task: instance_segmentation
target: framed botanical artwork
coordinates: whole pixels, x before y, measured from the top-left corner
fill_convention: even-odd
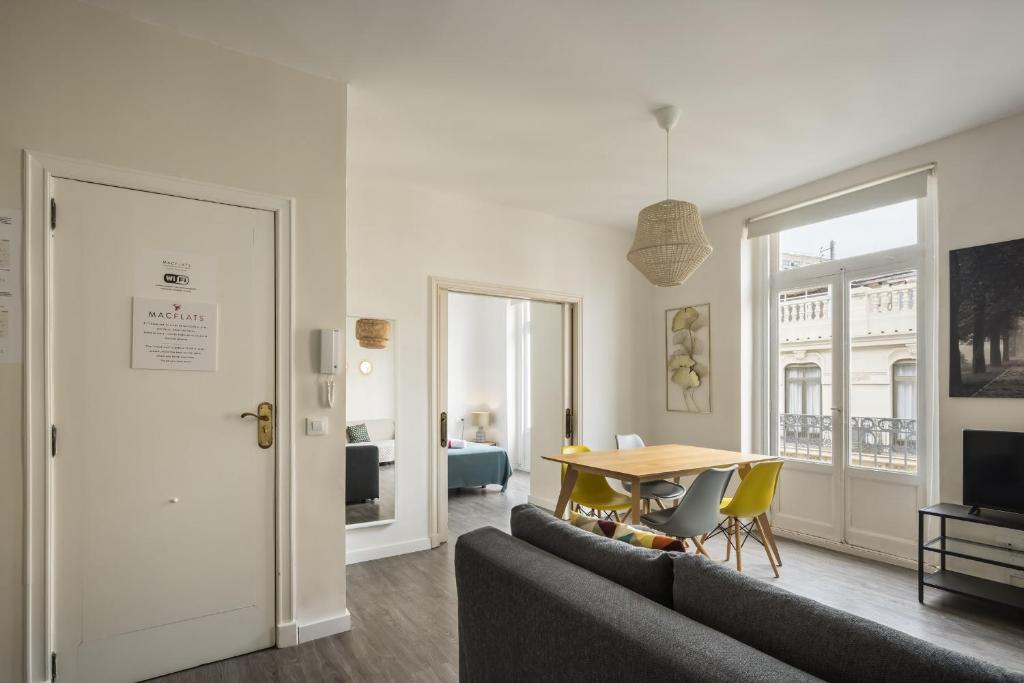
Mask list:
[[[666,408],[670,412],[711,413],[710,303],[665,310],[666,366]]]
[[[950,280],[949,395],[953,397],[1024,398],[1024,262],[1024,238],[1015,240],[951,250],[949,256]]]

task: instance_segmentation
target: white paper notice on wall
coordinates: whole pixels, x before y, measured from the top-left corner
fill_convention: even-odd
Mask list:
[[[12,209],[0,209],[0,363],[21,363],[22,350],[21,252],[22,214],[20,210]]]
[[[132,348],[131,367],[135,369],[148,369],[202,371],[217,371],[218,304],[213,303],[132,297]]]
[[[135,291],[141,294],[162,297],[211,301],[216,299],[216,267],[215,258],[211,256],[150,249],[138,249],[135,266],[136,284]]]

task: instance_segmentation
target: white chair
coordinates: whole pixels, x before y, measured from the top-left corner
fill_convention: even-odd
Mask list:
[[[641,482],[640,487],[640,496],[643,501],[646,511],[650,512],[650,501],[655,501],[659,508],[664,509],[663,500],[675,500],[681,498],[685,493],[685,487],[667,480],[655,480],[657,481]],[[644,448],[645,444],[639,434],[616,434],[617,449],[622,450]],[[622,484],[626,491],[631,492],[631,483],[623,481]]]

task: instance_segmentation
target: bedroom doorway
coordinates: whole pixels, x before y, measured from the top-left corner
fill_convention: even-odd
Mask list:
[[[448,539],[448,503],[480,512],[460,515],[459,534],[467,523],[480,526],[500,521],[492,518],[524,500],[552,510],[561,480],[558,466],[542,459],[574,441],[577,428],[579,299],[573,296],[490,286],[436,281],[435,296],[432,411],[437,417],[432,436],[431,508],[434,514],[431,525],[431,542],[435,546]]]

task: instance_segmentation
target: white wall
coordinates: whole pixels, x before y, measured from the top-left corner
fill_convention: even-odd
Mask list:
[[[448,301],[449,333],[448,395],[449,435],[458,436],[458,419],[465,418],[465,438],[473,441],[477,428],[471,424],[470,412],[487,410],[491,415],[491,424],[484,429],[488,438],[503,447],[508,445],[508,401],[507,352],[509,299],[452,293]]]
[[[667,413],[664,409],[661,337],[653,336],[645,351],[651,359],[646,368],[651,381],[647,402],[652,415],[652,436],[660,442],[678,441],[731,448],[749,448],[751,441],[752,366],[749,244],[741,237],[746,218],[930,162],[937,162],[938,227],[936,260],[938,321],[938,385],[936,389],[939,431],[939,499],[949,502],[960,502],[962,483],[962,432],[963,428],[1024,429],[1024,400],[948,397],[949,272],[948,253],[952,249],[1024,237],[1024,205],[1021,200],[1020,178],[1024,177],[1024,115],[1017,115],[927,144],[705,219],[705,226],[716,252],[688,283],[677,289],[654,291],[648,318],[658,325],[663,308],[710,301],[712,306],[712,363],[717,377],[713,389],[713,414],[705,416]]]
[[[329,414],[336,425],[344,422],[344,400],[331,411],[319,406],[315,328],[342,326],[345,314],[345,159],[346,85],[311,76],[68,0],[4,0],[0,5],[0,91],[3,101],[0,129],[0,206],[21,208],[22,174],[21,152],[24,148],[124,167],[297,198],[295,293],[295,346],[296,474],[297,614],[301,622],[313,622],[345,612],[344,440],[306,438],[300,421],[307,414]],[[23,568],[22,365],[8,364],[0,366],[0,681],[25,680],[23,625]],[[34,679],[41,678],[42,661],[32,663]]]
[[[355,336],[355,325],[357,317],[349,316],[346,323],[345,333],[347,366],[345,375],[346,387],[347,422],[395,418],[396,392],[395,378],[396,374],[395,351],[394,347],[397,334],[397,325],[392,325],[391,342],[383,349],[368,349],[360,346]],[[364,360],[368,360],[372,365],[372,372],[363,375],[358,366]]]
[[[614,448],[615,431],[637,431],[647,412],[641,400],[643,384],[638,374],[634,329],[645,322],[637,303],[650,290],[624,258],[633,237],[628,232],[590,226],[551,216],[366,177],[353,171],[349,181],[348,294],[350,307],[395,319],[404,331],[398,346],[400,362],[397,446],[404,460],[398,472],[397,522],[388,526],[350,530],[348,539],[350,561],[428,547],[427,511],[428,433],[428,417],[429,276],[437,276],[567,292],[582,295],[582,442],[597,448]]]

